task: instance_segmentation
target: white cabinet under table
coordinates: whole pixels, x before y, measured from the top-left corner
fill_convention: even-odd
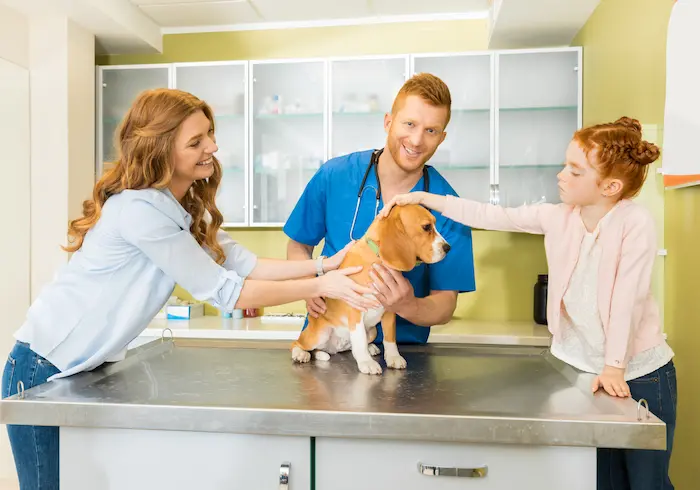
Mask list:
[[[209,490],[285,488],[293,490],[325,489],[342,490],[397,488],[404,490],[438,490],[469,489],[492,490],[562,488],[569,490],[594,490],[596,482],[596,448],[575,447],[470,444],[337,438],[316,438],[315,443],[315,473],[312,486],[310,438],[259,435],[170,431],[61,428],[61,487],[70,490],[118,489],[145,490],[160,488],[171,490],[200,488]],[[286,471],[289,476],[288,487],[279,486],[279,476]]]
[[[65,428],[60,430],[60,478],[62,490],[197,490],[268,489],[311,490],[310,437],[261,436],[245,434],[209,433],[182,431],[131,430],[95,428]],[[289,476],[289,487],[279,486],[281,476],[285,471]]]
[[[514,445],[464,444],[429,442],[318,438],[316,442],[316,489],[344,490],[394,488],[405,490],[442,490],[465,489],[494,490],[536,490],[547,489],[592,490],[596,488],[596,448]]]

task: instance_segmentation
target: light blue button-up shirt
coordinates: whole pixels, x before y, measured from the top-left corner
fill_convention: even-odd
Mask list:
[[[30,344],[30,348],[63,371],[52,378],[60,378],[95,368],[107,361],[116,361],[124,358],[128,344],[142,332],[170,297],[177,283],[199,300],[208,302],[222,311],[232,312],[240,294],[244,279],[255,267],[257,259],[254,254],[235,242],[223,231],[219,231],[218,239],[227,257],[222,267],[214,261],[209,251],[199,245],[189,231],[192,218],[168,190],[145,189],[141,190],[126,190],[109,198],[103,206],[100,219],[86,235],[83,245],[60,270],[56,279],[44,288],[29,309],[25,324],[14,334],[17,340]]]

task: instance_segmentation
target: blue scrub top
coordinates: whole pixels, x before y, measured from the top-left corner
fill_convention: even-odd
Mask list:
[[[334,158],[322,165],[309,182],[284,227],[285,234],[297,242],[315,247],[324,238],[323,256],[332,256],[350,242],[350,231],[357,202],[357,196],[364,174],[368,167],[373,150],[368,150]],[[403,274],[413,286],[415,296],[421,298],[428,296],[432,290],[450,290],[460,292],[470,292],[475,290],[471,229],[434,212],[436,219],[436,227],[451,246],[451,250],[442,261],[432,265],[422,264]],[[361,238],[374,220],[375,214],[377,180],[375,172],[371,171],[368,175],[358,212],[353,234],[354,239]],[[397,315],[397,343],[426,344],[431,328],[416,325]],[[434,167],[428,166],[430,193],[457,196],[456,192]],[[412,191],[424,191],[424,180],[422,176]],[[379,325],[376,343],[380,343],[384,337]],[[380,198],[379,211],[384,207]]]

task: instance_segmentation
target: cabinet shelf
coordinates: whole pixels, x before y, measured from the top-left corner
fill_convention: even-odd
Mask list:
[[[543,164],[533,165],[527,164],[523,165],[519,164],[512,164],[500,163],[499,166],[500,169],[547,169],[563,167],[562,163],[548,164]]]
[[[444,163],[440,163],[428,162],[428,164],[434,167],[439,171],[445,171],[458,170],[462,171],[479,170],[490,169],[489,165],[452,165]]]
[[[534,106],[532,107],[504,107],[500,108],[500,112],[529,112],[552,111],[560,111],[564,110],[571,111],[577,111],[579,106]]]
[[[255,116],[255,120],[273,120],[296,119],[307,118],[322,117],[324,113],[317,112],[312,113],[292,113],[270,114],[259,114]]]
[[[244,121],[245,119],[243,114],[219,113],[214,113],[215,120],[237,120]],[[105,117],[102,119],[104,124],[109,125],[113,125],[118,124],[122,121],[122,117]]]
[[[355,117],[360,116],[358,117],[366,116],[364,117],[377,116],[384,116],[386,112],[376,111],[341,111],[337,112],[333,112],[333,117]]]
[[[293,113],[271,114],[260,114],[255,116],[255,120],[277,120],[322,117],[323,113],[317,112],[312,113]],[[499,108],[500,112],[530,112],[566,110],[574,111],[578,110],[578,106],[550,106],[546,107]],[[385,112],[376,111],[371,112],[332,112],[334,118],[351,117],[375,117],[384,116]],[[475,108],[473,109],[453,109],[451,114],[471,114],[486,113],[490,112],[490,108]],[[220,120],[244,120],[244,114],[221,114],[215,113],[215,119]],[[109,117],[105,117],[102,121],[106,124],[111,125],[120,123],[123,118]]]
[[[279,168],[275,169],[255,166],[254,173],[260,175],[276,175],[285,174],[289,172],[315,172],[320,168],[317,166],[311,166],[306,165],[302,166],[298,166],[287,168]]]
[[[489,108],[459,108],[455,109],[452,109],[451,112],[453,114],[477,114],[488,113],[492,110]]]
[[[557,111],[566,110],[575,111],[579,110],[577,106],[535,106],[531,107],[502,107],[498,109],[502,112],[512,112]],[[352,111],[348,112],[342,111],[334,111],[332,114],[334,118],[347,117],[363,117],[384,116],[386,112],[376,111]],[[488,113],[492,110],[489,108],[459,108],[450,110],[452,114],[477,114]]]
[[[439,171],[445,171],[458,170],[462,171],[477,170],[485,170],[491,167],[488,165],[453,165],[442,163],[437,163],[429,162],[428,164],[434,167]],[[530,165],[518,165],[520,164],[511,165],[502,163],[498,166],[502,169],[546,169],[560,167],[562,164],[552,164]]]

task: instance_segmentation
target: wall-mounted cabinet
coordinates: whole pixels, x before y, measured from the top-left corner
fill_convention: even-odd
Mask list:
[[[330,108],[329,157],[335,157],[350,153],[359,149],[379,148],[385,145],[386,133],[384,129],[384,115],[391,110],[395,96],[406,80],[409,69],[409,56],[405,56],[331,59],[330,64],[330,95],[329,102]]]
[[[114,143],[115,133],[122,119],[139,93],[148,89],[170,86],[170,80],[172,67],[166,63],[162,65],[135,65],[127,67],[98,67],[96,96],[98,100],[96,105],[98,119],[96,127],[98,140],[96,145],[97,153],[98,171],[97,175],[101,176],[103,163],[105,169],[109,169],[109,163],[114,161],[117,157]]]
[[[202,66],[198,64],[176,64],[174,68],[173,86],[179,89],[192,93],[204,100],[211,106],[215,117],[215,131],[218,149],[216,155],[222,166],[222,180],[217,199],[217,206],[221,212],[225,222],[231,226],[245,226],[247,219],[248,185],[249,175],[247,161],[247,150],[248,146],[246,125],[248,112],[247,108],[248,66],[246,62],[229,62]]]
[[[97,175],[103,174],[103,163],[114,160],[113,134],[133,99],[145,88],[168,87],[186,90],[209,102],[215,112],[217,142],[224,175],[217,201],[227,227],[279,227],[285,222],[309,179],[326,159],[360,150],[381,147],[385,143],[384,118],[404,81],[414,73],[431,72],[446,82],[452,94],[452,113],[446,139],[430,161],[463,197],[515,207],[527,203],[558,201],[556,175],[563,163],[566,146],[582,121],[581,48],[550,49],[380,56],[345,58],[217,62],[98,67],[98,116]]]
[[[581,125],[581,88],[580,50],[566,50],[555,52],[516,53],[501,52],[496,55],[496,115],[495,179],[498,203],[511,207],[534,202],[558,202],[558,189],[556,175],[561,169],[567,147],[573,134]]]
[[[494,156],[493,147],[495,132],[493,121],[493,106],[494,55],[490,53],[476,53],[472,54],[453,55],[447,54],[414,56],[412,73],[430,72],[442,79],[449,86],[452,102],[451,117],[447,130],[447,136],[430,161],[448,181],[460,196],[484,202],[489,202],[490,185],[494,183]]]
[[[251,144],[253,176],[251,180],[253,210],[249,221],[254,225],[284,224],[306,184],[326,159],[327,151],[326,131],[328,118],[326,107],[327,93],[326,80],[327,62],[323,60],[300,60],[296,61],[261,61],[251,62],[251,109],[252,115]]]

